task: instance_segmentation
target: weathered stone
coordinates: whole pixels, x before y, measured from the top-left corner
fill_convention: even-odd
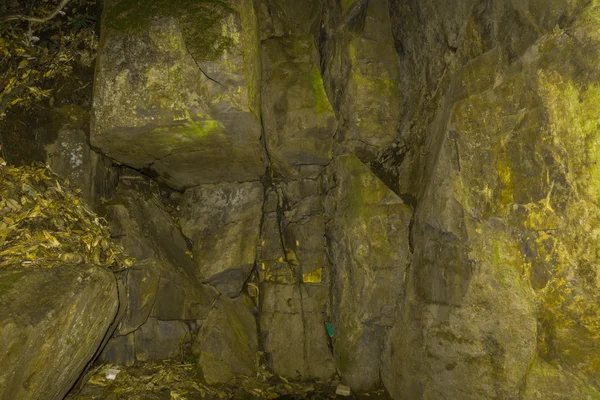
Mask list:
[[[336,118],[324,88],[319,66],[319,56],[312,36],[287,36],[267,40],[262,43],[262,61],[263,69],[261,105],[263,125],[265,133],[265,141],[270,160],[274,171],[288,178],[317,176],[325,165],[331,161],[333,139],[337,126]]]
[[[426,155],[417,159],[407,158],[407,168],[418,174],[413,189],[418,201],[413,240],[415,256],[409,272],[406,297],[384,354],[383,380],[389,392],[396,398],[432,399],[437,398],[597,398],[599,348],[597,341],[598,326],[583,316],[596,314],[598,282],[596,227],[600,216],[597,205],[591,200],[598,192],[597,152],[592,144],[597,136],[595,107],[600,79],[598,67],[587,60],[600,51],[597,19],[590,17],[591,9],[579,8],[561,1],[550,5],[509,3],[489,8],[463,3],[472,9],[457,17],[456,32],[452,40],[458,49],[442,83],[434,81],[444,99],[437,109],[428,109],[429,128],[419,131],[423,146],[413,151]],[[414,38],[408,38],[410,58],[421,59],[417,69],[428,69],[427,60],[435,55],[415,50]],[[560,20],[568,36],[546,24]],[[447,24],[432,20],[436,34]],[[451,14],[441,8],[442,19],[452,19]],[[420,2],[425,8],[442,2]],[[534,34],[514,35],[534,29]],[[407,68],[414,79],[415,68]]]
[[[112,273],[100,267],[87,265],[63,265],[50,269],[21,269],[0,271],[0,341],[2,345],[0,352],[0,399],[42,399],[59,400],[65,396],[77,379],[100,345],[117,312],[119,302],[116,282]]]
[[[380,385],[380,363],[385,335],[394,322],[396,303],[404,292],[404,276],[410,257],[408,228],[413,212],[354,155],[339,156],[334,160],[332,172],[335,186],[328,194],[328,213],[332,220],[327,226],[327,235],[329,242],[332,266],[331,280],[332,300],[332,323],[335,331],[334,349],[338,370],[345,381],[356,391],[367,391]]]
[[[47,154],[47,163],[54,172],[62,178],[68,180],[72,186],[81,189],[81,194],[88,204],[95,208],[100,202],[100,198],[108,198],[110,194],[116,185],[117,173],[111,168],[108,160],[91,149],[88,143],[88,139],[84,130],[72,128],[66,124],[59,132],[56,141],[45,147]]]
[[[320,25],[322,17],[322,0],[308,0],[300,2],[293,0],[259,0],[257,10],[260,32],[260,38],[263,40],[275,36],[298,35],[306,35],[311,34],[316,38],[319,34]]]
[[[100,356],[100,361],[121,365],[129,366],[134,364],[136,360],[135,355],[135,333],[131,333],[124,336],[116,336],[110,339]]]
[[[154,306],[160,280],[160,272],[153,259],[150,259],[137,264],[125,271],[125,279],[126,297],[121,300],[121,307],[126,308],[125,314],[119,325],[117,332],[118,335],[126,335],[134,331],[146,322]]]
[[[140,361],[157,360],[173,358],[183,358],[185,353],[184,347],[191,345],[191,337],[188,326],[183,321],[163,321],[153,318],[149,318],[147,322],[143,325],[134,333],[135,337],[135,354],[136,360]]]
[[[316,286],[263,283],[261,287],[261,305],[260,326],[264,344],[264,350],[270,366],[276,374],[293,379],[329,379],[335,373],[335,367],[332,355],[328,345],[325,323],[323,316],[328,298],[328,291],[326,286],[320,285]]]
[[[233,184],[203,185],[187,190],[183,198],[181,208],[181,224],[183,233],[193,241],[193,252],[196,271],[199,279],[215,285],[222,293],[237,296],[255,263],[257,246],[259,241],[261,216],[263,203],[263,188],[259,181]]]
[[[158,174],[160,180],[177,189],[210,182],[254,180],[265,171],[260,144],[261,131],[259,105],[260,63],[258,29],[253,3],[249,0],[234,0],[223,2],[184,2],[175,7],[167,0],[153,2],[152,6],[132,0],[110,0],[105,5],[95,79],[91,142],[112,158],[138,169],[146,168]]]
[[[358,155],[361,160],[370,161],[381,151],[391,144],[395,138],[402,107],[401,94],[399,88],[400,72],[398,58],[395,50],[389,13],[389,5],[387,0],[357,1],[344,1],[330,0],[327,6],[326,27],[327,36],[324,45],[324,75],[325,87],[339,118],[339,128],[335,138],[341,145],[340,152],[351,151]]]
[[[238,376],[252,376],[256,374],[257,354],[258,349],[257,330],[255,316],[256,310],[252,300],[243,295],[235,299],[230,299],[226,297],[220,297],[217,301],[214,308],[204,322],[192,347],[193,353],[198,356],[198,367],[206,383],[211,384],[226,383]]]

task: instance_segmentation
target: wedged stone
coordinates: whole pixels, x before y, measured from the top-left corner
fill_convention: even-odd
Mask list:
[[[184,349],[190,346],[191,342],[191,335],[188,326],[182,321],[164,321],[153,318],[149,318],[147,322],[134,332],[135,348],[135,358],[139,361],[157,360],[175,358],[182,358],[185,353]]]
[[[404,291],[404,274],[411,256],[409,246],[409,226],[413,212],[401,199],[388,188],[354,155],[336,157],[331,170],[335,186],[328,194],[327,209],[332,221],[326,226],[332,265],[331,281],[332,299],[331,317],[334,331],[334,352],[338,369],[342,377],[354,391],[367,391],[380,385],[380,363],[385,335],[394,322],[396,305]]]
[[[245,183],[228,183],[212,185],[202,185],[186,191],[182,199],[180,223],[184,234],[193,241],[193,256],[197,275],[200,280],[213,284],[223,293],[235,297],[241,291],[242,287],[255,263],[257,246],[259,242],[260,225],[263,203],[263,188],[259,181]]]
[[[320,25],[322,17],[322,9],[323,5],[321,0],[308,0],[300,2],[293,0],[261,0],[257,2],[257,11],[260,30],[260,35],[261,41],[274,36],[299,35],[306,35],[311,34],[316,38],[319,34]]]
[[[395,139],[402,108],[402,100],[399,86],[400,78],[398,55],[396,54],[389,13],[388,0],[374,0],[376,1],[329,2],[341,3],[341,7],[330,5],[326,22],[328,34],[324,47],[324,78],[326,90],[339,117],[339,127],[336,137],[343,152],[348,151],[353,152],[366,162],[373,160],[378,153],[388,147]]]
[[[155,304],[160,278],[160,272],[153,259],[149,259],[138,263],[125,271],[124,285],[126,290],[125,298],[121,300],[121,307],[126,308],[125,313],[117,329],[117,335],[126,335],[134,331],[146,322]]]
[[[88,204],[94,208],[100,204],[100,199],[109,197],[117,182],[117,174],[115,169],[110,168],[110,161],[90,148],[88,136],[84,130],[89,126],[89,111],[76,108],[64,107],[60,109],[62,114],[68,113],[71,120],[76,120],[76,124],[65,123],[59,131],[55,141],[45,147],[47,154],[47,163],[53,171],[63,179],[68,179],[72,187],[81,189],[81,194]],[[85,127],[78,127],[83,123]]]
[[[305,285],[294,284],[262,283],[261,288],[261,304],[260,325],[265,354],[269,364],[275,374],[292,379],[319,379],[326,380],[332,377],[335,372],[335,366],[333,357],[328,345],[324,314],[328,297],[328,288],[322,284],[317,287],[309,287]]]
[[[256,319],[255,320],[256,309],[252,300],[243,294],[234,300],[222,296],[216,302],[215,306],[202,325],[196,339],[192,346],[192,353],[198,357],[198,367],[203,378],[207,384],[227,383],[237,376],[254,376],[256,372],[258,345]]]
[[[111,157],[137,169],[145,168],[158,175],[158,179],[179,190],[202,183],[228,181],[246,181],[255,179],[265,171],[260,143],[261,130],[259,106],[260,64],[258,28],[253,2],[249,0],[230,0],[222,2],[186,2],[175,7],[167,0],[154,1],[151,7],[144,3],[121,0],[112,0],[105,3],[95,79],[91,137],[91,143]]]
[[[160,280],[151,316],[164,320],[202,320],[207,316],[215,299],[218,295],[218,291],[207,285],[191,282],[188,276],[177,271],[168,272],[162,271]]]
[[[100,267],[89,265],[61,265],[51,269],[20,269],[0,271],[0,341],[2,345],[0,352],[0,399],[41,399],[58,400],[63,398],[71,388],[99,347],[117,312],[119,302],[116,282],[113,273]]]
[[[262,118],[267,150],[274,171],[287,178],[314,177],[331,161],[333,137],[337,128],[336,117],[324,88],[319,65],[319,56],[312,36],[287,36],[279,38],[273,38],[262,42],[262,63],[263,67],[261,100]]]

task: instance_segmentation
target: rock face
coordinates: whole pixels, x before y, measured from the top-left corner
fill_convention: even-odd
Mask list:
[[[65,396],[95,353],[102,341],[117,312],[119,301],[116,282],[112,273],[100,267],[88,265],[64,265],[51,269],[26,269],[0,271],[0,340],[3,344],[0,354],[0,399],[40,399],[59,400]]]
[[[273,169],[278,173],[288,178],[317,176],[324,165],[330,162],[332,155],[332,144],[337,125],[335,115],[324,88],[319,67],[319,57],[312,35],[271,38],[262,42],[262,64],[263,68],[262,89],[262,112],[266,146]]]
[[[168,1],[157,1],[151,5],[131,0],[112,0],[106,2],[96,75],[91,142],[111,157],[137,169],[146,168],[159,176],[160,180],[177,189],[212,182],[254,180],[264,172],[260,142],[261,131],[259,108],[260,64],[258,27],[252,0],[235,0],[224,2],[182,2],[175,7]]]
[[[184,1],[175,9],[163,0],[149,4],[130,0],[110,0],[105,11],[96,85],[92,143],[114,158],[142,172],[121,175],[121,192],[105,209],[116,237],[138,258],[138,264],[120,277],[128,306],[104,356],[110,361],[178,357],[178,348],[200,357],[198,367],[207,382],[220,383],[255,372],[257,348],[274,373],[292,379],[330,379],[335,373],[356,392],[384,387],[394,399],[553,399],[600,398],[599,254],[600,188],[598,126],[600,27],[596,2],[479,0],[436,0]],[[178,191],[157,188],[148,175]]]
[[[329,192],[328,199],[332,219],[327,228],[332,264],[332,321],[334,332],[334,352],[339,373],[355,391],[366,391],[379,386],[380,363],[385,335],[394,322],[397,301],[404,293],[404,278],[410,255],[408,230],[413,211],[388,188],[354,155],[337,157],[333,165],[334,189]]]
[[[406,17],[408,13],[426,13],[437,6],[440,19],[431,20],[430,37],[446,37],[450,51],[444,59],[442,49],[424,47],[415,34],[398,29],[397,34],[404,39],[405,50],[422,61],[408,67],[407,89],[433,96],[430,110],[413,108],[407,113],[403,138],[409,148],[398,171],[400,187],[418,200],[413,233],[414,256],[407,280],[407,293],[388,341],[382,376],[386,387],[395,398],[428,399],[533,398],[597,398],[599,393],[597,326],[589,317],[597,311],[598,274],[595,236],[598,208],[593,199],[596,192],[596,152],[594,145],[596,117],[591,113],[599,80],[598,68],[585,60],[599,50],[598,22],[589,6],[575,7],[559,1],[547,7],[498,2],[493,7],[466,1],[452,11],[439,1],[395,5],[396,15]],[[410,80],[426,72],[441,78],[441,83],[428,83],[420,89],[410,86]],[[424,126],[410,121],[429,121]],[[441,87],[439,95],[433,86]]]

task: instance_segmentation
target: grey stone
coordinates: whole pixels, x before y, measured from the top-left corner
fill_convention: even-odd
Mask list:
[[[327,13],[325,21],[327,35],[324,45],[324,79],[327,92],[339,117],[339,127],[336,138],[340,145],[340,152],[353,152],[366,162],[373,160],[377,154],[389,146],[395,139],[402,108],[401,94],[399,86],[400,76],[399,61],[395,49],[389,13],[389,5],[387,0],[357,1],[339,2],[330,0],[325,8]]]
[[[193,353],[198,356],[198,367],[203,378],[207,384],[214,384],[227,383],[237,376],[254,376],[256,372],[258,345],[256,321],[255,317],[256,309],[251,299],[243,295],[235,299],[230,299],[226,297],[220,297],[217,301],[214,308],[204,322],[192,347]]]
[[[95,78],[91,136],[91,143],[112,158],[137,169],[147,168],[158,174],[159,180],[179,190],[207,182],[254,180],[265,171],[260,143],[261,132],[259,106],[260,64],[258,26],[252,0],[239,1],[187,3],[174,7],[166,0],[154,2],[152,7],[122,0],[110,0],[105,5]]]
[[[324,316],[328,294],[328,288],[322,285],[313,286],[293,284],[262,283],[261,288],[261,304],[260,325],[265,354],[270,366],[275,374],[292,379],[319,379],[326,380],[332,377],[335,372],[335,366],[333,357],[328,345]]]
[[[299,35],[305,35],[309,34],[318,37],[322,15],[322,0],[308,0],[301,2],[293,0],[260,0],[257,7],[261,41],[274,36]]]
[[[124,336],[115,336],[110,339],[100,355],[100,361],[110,363],[127,366],[130,366],[134,364],[136,360],[135,355],[135,333],[131,333]]]
[[[364,391],[374,389],[380,385],[380,363],[383,347],[383,339],[394,322],[396,305],[404,291],[404,276],[411,254],[409,247],[409,226],[413,212],[354,155],[336,157],[331,170],[336,187],[328,193],[327,208],[332,221],[326,226],[332,265],[331,279],[332,283],[332,324],[335,331],[334,342],[334,352],[338,369],[344,379],[354,391]]]
[[[266,146],[273,170],[286,178],[315,177],[331,160],[333,139],[337,126],[335,115],[324,88],[319,66],[319,56],[312,36],[288,36],[269,39],[262,42],[262,57],[263,71],[261,104]]]
[[[261,216],[263,203],[263,188],[259,181],[246,183],[229,183],[214,185],[202,185],[186,191],[181,204],[181,226],[184,234],[193,241],[194,262],[198,278],[204,282],[213,283],[224,292],[237,295],[255,263],[257,246],[259,241]]]
[[[157,360],[175,358],[183,358],[185,351],[185,346],[189,347],[191,341],[191,337],[188,326],[183,321],[164,321],[153,318],[149,318],[147,322],[135,331],[135,354],[136,360],[140,361]]]
[[[0,354],[0,399],[40,399],[59,400],[65,396],[96,352],[116,315],[119,302],[114,274],[98,266],[84,265],[60,265],[50,269],[19,269],[0,271],[0,340],[3,345]]]

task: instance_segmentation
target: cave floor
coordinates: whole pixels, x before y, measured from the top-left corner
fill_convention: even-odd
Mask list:
[[[232,385],[210,386],[203,384],[193,364],[166,360],[162,362],[152,362],[138,363],[129,367],[114,366],[109,364],[104,364],[96,367],[83,387],[78,391],[70,394],[65,400],[170,400],[255,399],[310,399],[314,400],[337,399],[369,399],[378,400],[391,399],[385,391],[379,391],[349,396],[336,395],[337,381],[323,382],[291,382],[284,378],[272,375],[265,371],[252,378],[244,377],[236,378]],[[116,369],[120,371],[113,380],[106,379],[107,369]]]

